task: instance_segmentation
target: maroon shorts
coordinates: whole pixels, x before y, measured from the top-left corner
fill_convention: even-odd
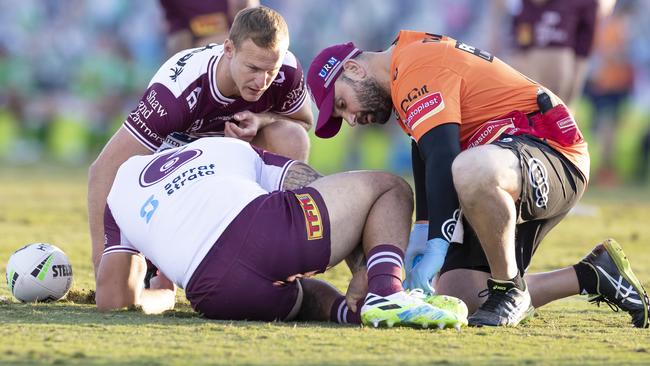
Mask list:
[[[321,196],[315,189],[306,187],[295,191],[270,193],[257,198],[247,205],[229,225],[207,254],[193,274],[185,290],[188,299],[195,310],[208,318],[230,320],[257,320],[268,321],[285,319],[295,306],[300,290],[296,281],[280,285],[273,284],[296,274],[325,271],[330,259],[330,233],[328,212]]]

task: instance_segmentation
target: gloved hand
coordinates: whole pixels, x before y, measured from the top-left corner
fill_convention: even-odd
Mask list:
[[[405,288],[412,289],[421,288],[425,293],[430,294],[434,292],[431,281],[441,268],[448,250],[449,244],[446,240],[439,238],[434,238],[426,242],[421,259],[415,264],[407,275],[404,285]]]
[[[411,271],[415,265],[421,258],[426,248],[426,244],[428,236],[428,223],[414,223],[409,239],[408,245],[406,249],[404,261],[404,267],[406,274],[406,279],[410,278]],[[404,287],[408,288],[405,280]]]

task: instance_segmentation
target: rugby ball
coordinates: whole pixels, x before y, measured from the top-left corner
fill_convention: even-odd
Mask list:
[[[53,245],[45,243],[33,243],[25,246],[15,251],[10,258],[6,270],[6,279],[10,291],[15,298],[23,302],[46,301],[56,301],[64,297],[71,287],[73,275],[71,266],[67,257],[63,251]]]

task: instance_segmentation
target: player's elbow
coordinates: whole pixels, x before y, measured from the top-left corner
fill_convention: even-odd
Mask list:
[[[102,276],[101,267],[97,280],[95,299],[97,309],[102,312],[120,309],[133,305],[135,302],[135,294],[127,288],[124,287],[115,282],[111,281],[110,277]]]
[[[130,306],[134,304],[133,298],[119,291],[111,291],[104,286],[98,283],[95,297],[96,305],[99,312],[104,312],[121,309]]]
[[[102,159],[100,154],[100,156],[91,163],[88,169],[88,181],[89,185],[92,185],[99,179],[97,178],[101,176],[101,172],[105,170],[105,164]]]

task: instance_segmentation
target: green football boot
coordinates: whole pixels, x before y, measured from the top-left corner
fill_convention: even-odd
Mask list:
[[[401,291],[385,297],[370,293],[366,297],[364,304],[361,310],[361,319],[363,324],[367,326],[382,327],[404,326],[418,328],[453,328],[460,329],[461,325],[466,324],[466,319],[461,318],[453,312],[435,307],[427,303],[417,296],[413,296],[403,291]]]

